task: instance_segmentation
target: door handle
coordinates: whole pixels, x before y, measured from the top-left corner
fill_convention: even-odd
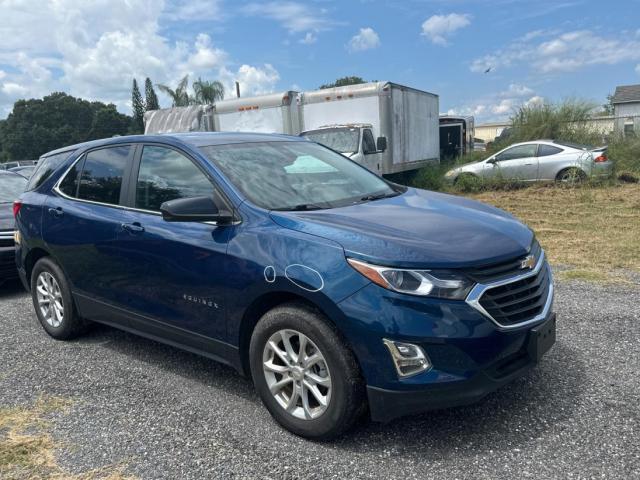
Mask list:
[[[64,213],[62,208],[60,207],[56,207],[58,208],[49,208],[48,211],[51,216],[57,217],[61,217],[63,214]]]
[[[122,229],[132,234],[138,234],[142,233],[146,230],[145,229],[140,223],[136,222],[129,224],[122,224]]]

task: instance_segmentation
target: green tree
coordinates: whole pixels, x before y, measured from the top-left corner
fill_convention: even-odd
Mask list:
[[[5,158],[17,160],[37,158],[44,153],[65,146],[93,139],[126,134],[132,118],[119,113],[113,104],[107,105],[101,102],[91,102],[71,96],[61,92],[55,92],[41,99],[18,100],[0,129],[0,140]]]
[[[148,76],[145,80],[145,101],[146,99],[145,109],[146,111],[157,110],[160,108],[158,98],[155,91],[152,82]]]
[[[136,79],[134,77],[133,81],[132,92],[132,102],[133,118],[131,126],[131,133],[144,133],[144,121],[145,103],[143,98],[138,87]]]
[[[195,96],[195,101],[200,104],[213,104],[218,100],[222,100],[224,97],[224,87],[222,83],[216,80],[212,81],[206,81],[199,78],[193,84]]]
[[[155,85],[163,92],[169,96],[172,100],[172,107],[178,107],[187,106],[192,103],[192,99],[188,93],[188,75],[185,75],[178,84],[175,89],[173,89],[166,85],[162,84]]]
[[[607,98],[607,102],[606,103],[602,105],[603,110],[603,114],[611,116],[615,114],[615,111],[613,103],[613,98],[614,98],[613,94],[608,94],[606,98]]]
[[[346,76],[344,77],[338,78],[335,82],[321,85],[319,88],[322,89],[330,88],[339,87],[350,85],[360,84],[367,83],[362,77],[356,76]]]

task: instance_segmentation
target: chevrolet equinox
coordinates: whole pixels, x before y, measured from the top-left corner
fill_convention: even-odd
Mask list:
[[[236,133],[192,133],[165,135],[120,137],[67,147],[42,156],[25,192],[14,202],[16,253],[19,276],[31,292],[38,321],[52,338],[67,340],[79,335],[93,322],[100,322],[224,362],[251,378],[264,404],[275,420],[292,432],[308,438],[324,439],[341,434],[364,414],[376,421],[474,402],[530,370],[555,341],[552,271],[532,231],[506,212],[469,199],[400,186],[383,179],[334,151],[305,139],[279,135]]]

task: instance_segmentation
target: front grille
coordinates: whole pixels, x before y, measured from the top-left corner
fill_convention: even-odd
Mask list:
[[[521,262],[529,255],[534,255],[537,260],[540,256],[541,252],[541,247],[535,239],[528,254],[519,256],[503,262],[472,268],[465,271],[468,277],[476,282],[485,284],[523,273],[521,266]]]
[[[549,264],[545,263],[537,274],[508,284],[487,289],[480,298],[479,303],[493,318],[497,323],[507,326],[516,324],[533,318],[543,311],[549,294],[550,282]]]
[[[4,238],[0,237],[0,248],[13,247],[14,247],[14,241],[13,237],[9,238]]]

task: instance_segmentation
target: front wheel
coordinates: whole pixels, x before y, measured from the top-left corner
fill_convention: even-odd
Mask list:
[[[321,440],[337,436],[347,430],[359,417],[367,406],[364,401],[364,383],[353,355],[326,318],[311,308],[301,304],[288,304],[267,312],[257,324],[251,339],[250,350],[250,365],[254,384],[264,404],[276,421],[295,434],[308,438]]]

